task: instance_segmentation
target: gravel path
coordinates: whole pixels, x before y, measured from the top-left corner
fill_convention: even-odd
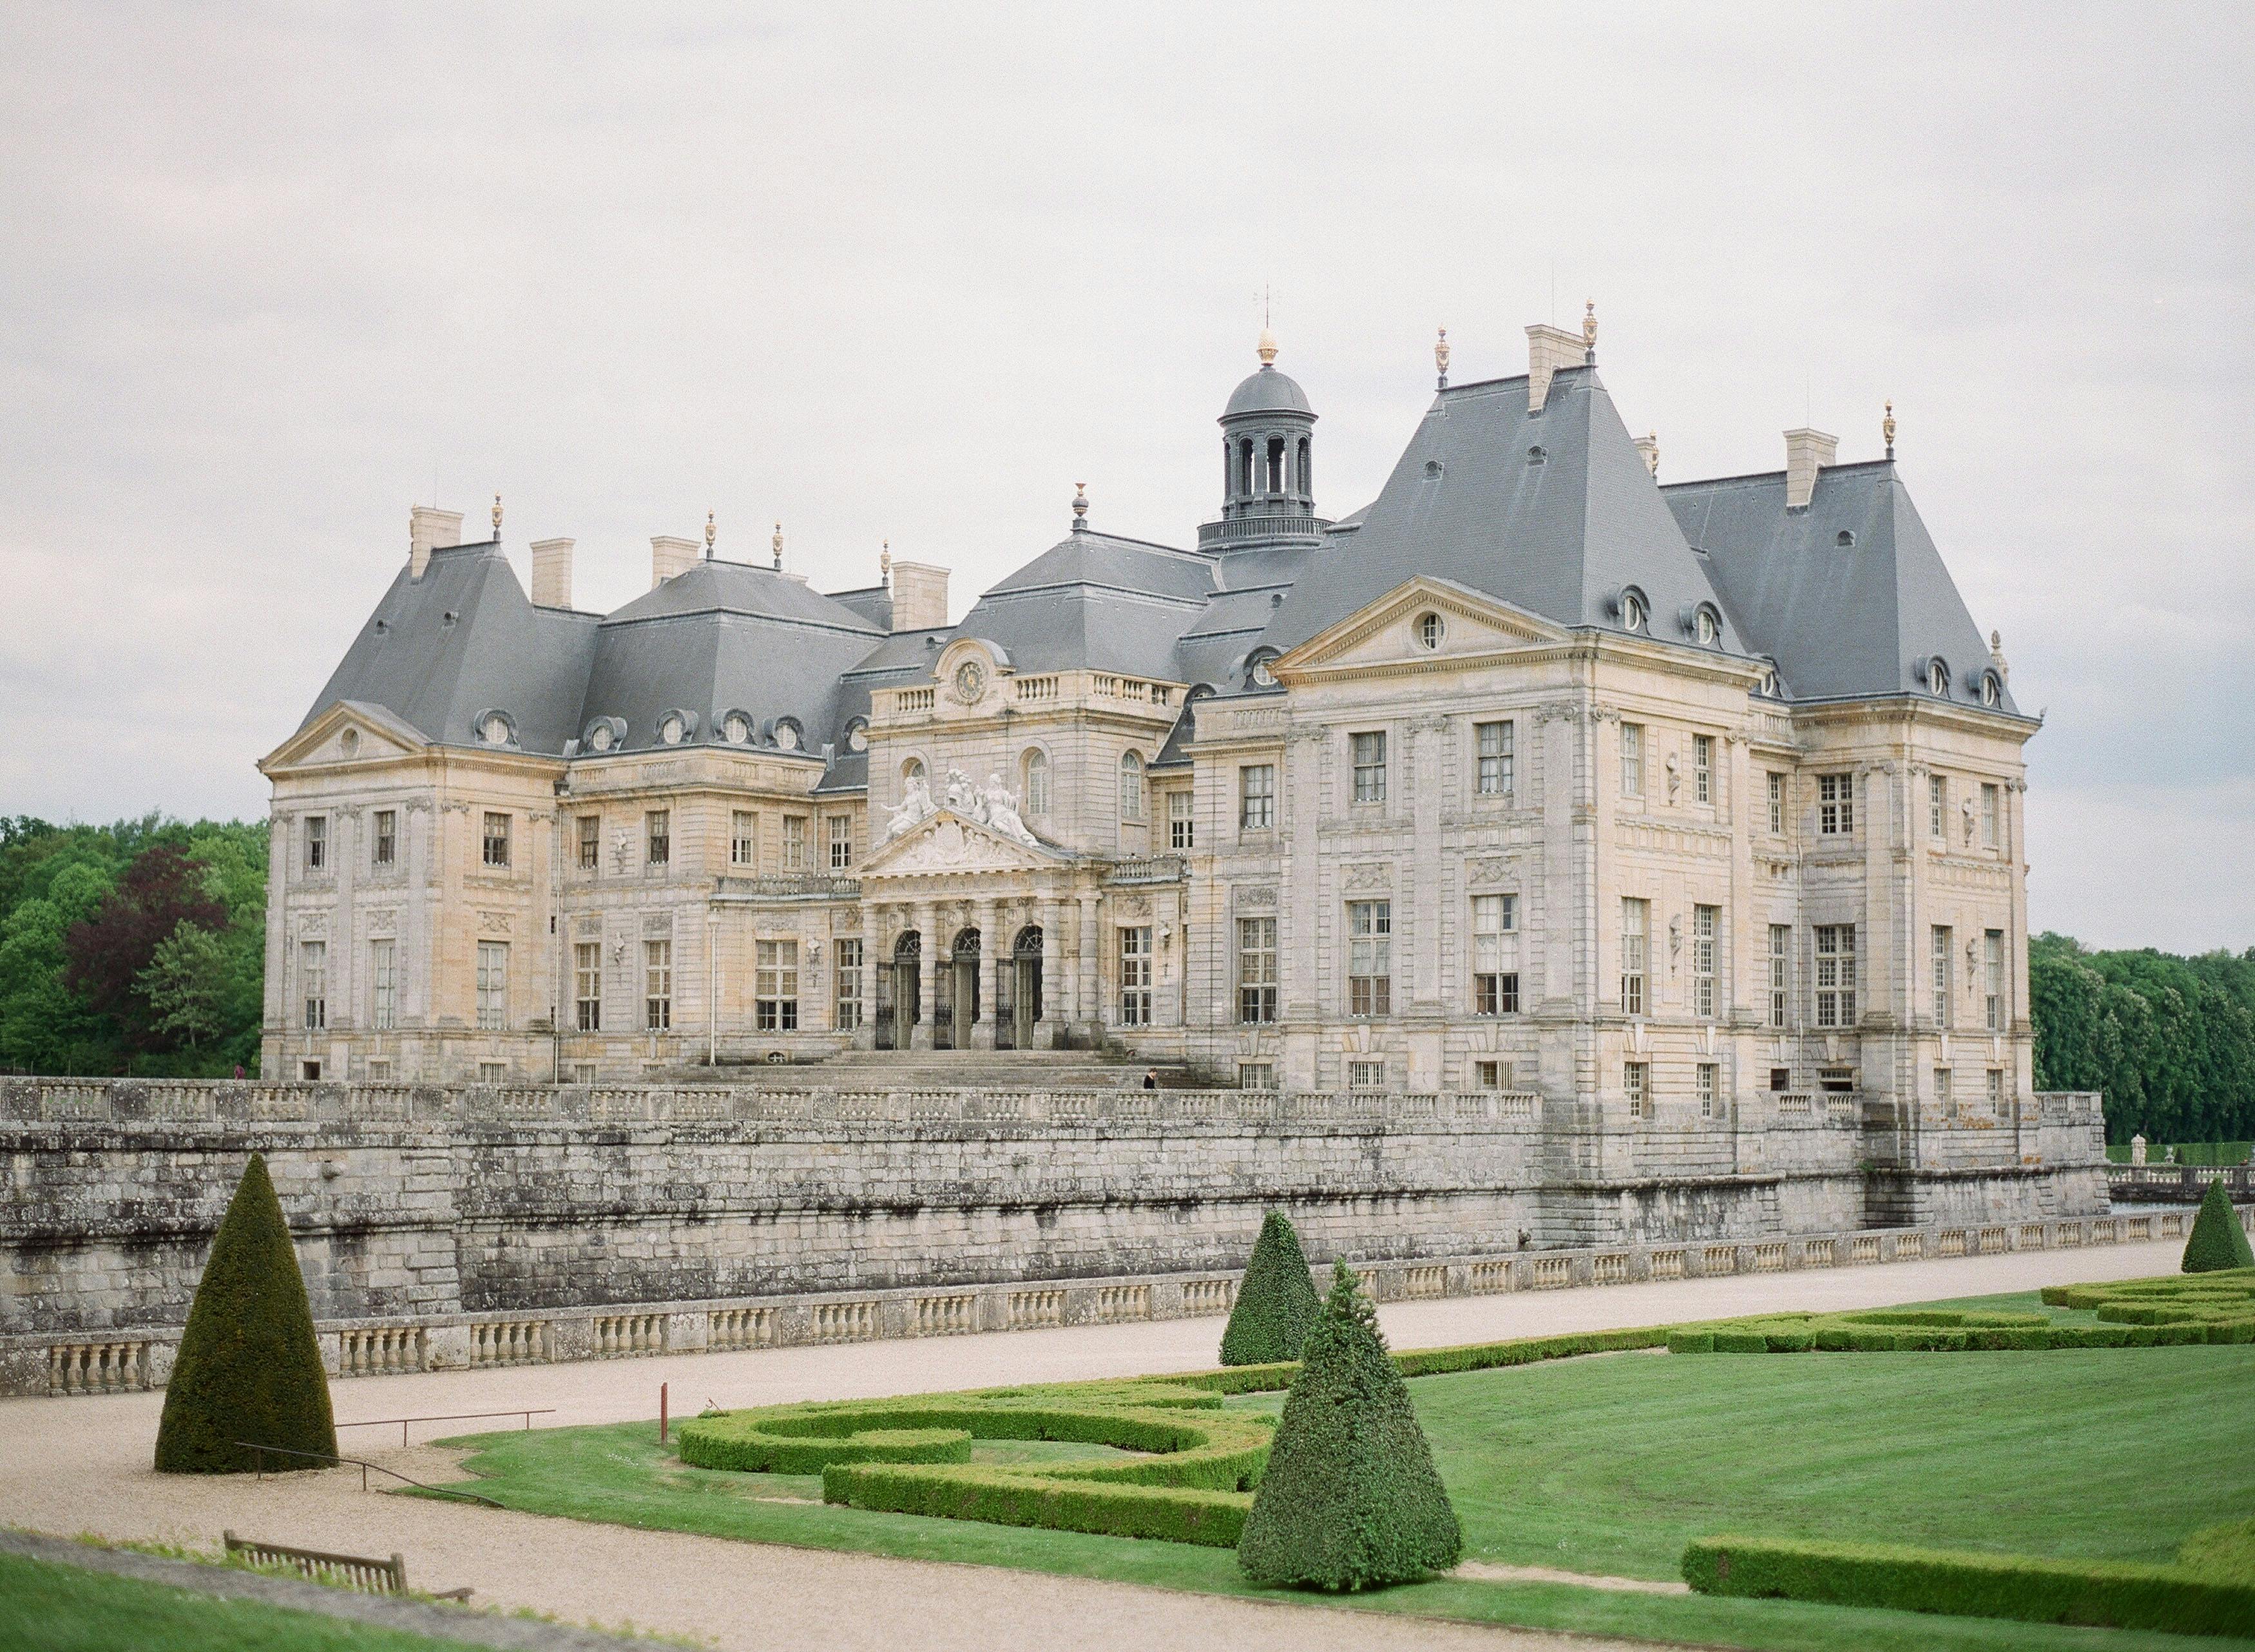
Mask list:
[[[1113,1583],[750,1544],[361,1493],[358,1470],[339,1469],[266,1480],[156,1475],[149,1466],[161,1394],[0,1401],[0,1522],[68,1536],[81,1532],[215,1548],[223,1529],[299,1546],[380,1555],[403,1550],[418,1588],[474,1587],[479,1604],[532,1607],[569,1621],[699,1637],[728,1651],[811,1644],[831,1652],[1163,1646],[1182,1652],[1464,1647],[1505,1652],[1623,1643],[1197,1596]],[[353,1380],[333,1388],[341,1420],[549,1405],[561,1425],[655,1417],[658,1382],[670,1382],[675,1414],[692,1414],[709,1399],[727,1406],[1210,1367],[1222,1322],[1207,1319]],[[1380,1316],[1396,1348],[1644,1325],[1784,1308],[1836,1310],[2174,1272],[2181,1247],[2167,1243],[1391,1304]],[[397,1431],[341,1430],[342,1449],[426,1479],[437,1453],[400,1451]],[[454,1434],[476,1425],[452,1423],[427,1432]]]

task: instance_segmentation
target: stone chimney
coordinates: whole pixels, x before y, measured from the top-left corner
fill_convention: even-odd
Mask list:
[[[1786,505],[1788,510],[1805,509],[1809,503],[1819,469],[1835,463],[1838,438],[1806,426],[1784,432],[1787,445]]]
[[[572,605],[573,540],[570,538],[552,538],[531,542],[531,601],[537,607],[568,609]]]
[[[892,584],[893,630],[896,632],[942,629],[947,625],[949,571],[944,567],[896,560],[891,565]]]
[[[690,538],[673,536],[655,536],[652,539],[652,588],[691,568],[699,559],[699,545]]]
[[[1540,412],[1544,405],[1551,378],[1557,369],[1584,365],[1587,347],[1582,334],[1546,324],[1537,324],[1526,328],[1529,344],[1529,412]]]
[[[413,506],[411,511],[411,544],[410,567],[411,576],[418,580],[426,569],[432,550],[459,546],[463,513],[441,510],[434,507]]]

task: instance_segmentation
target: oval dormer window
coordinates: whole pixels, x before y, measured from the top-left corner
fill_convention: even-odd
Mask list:
[[[797,751],[802,749],[804,742],[803,734],[797,721],[785,717],[776,723],[774,733],[774,742],[778,749],[786,751]]]
[[[607,721],[596,723],[588,734],[587,743],[590,749],[598,753],[608,752],[615,746],[616,739],[612,725]]]
[[[749,744],[753,735],[753,724],[749,717],[742,711],[731,711],[723,717],[720,726],[721,737],[728,743],[735,745]]]
[[[490,711],[484,714],[478,726],[479,738],[485,743],[495,745],[507,745],[512,741],[514,730],[506,714],[498,711]]]
[[[686,721],[678,713],[668,713],[660,721],[657,732],[660,742],[667,745],[677,745],[681,743],[686,734]]]
[[[341,755],[348,759],[356,755],[359,744],[358,730],[348,728],[340,734],[338,744]]]
[[[1778,693],[1778,681],[1775,669],[1766,665],[1761,669],[1758,681],[1758,692],[1763,696],[1775,698]]]
[[[1695,635],[1697,642],[1704,646],[1714,646],[1718,643],[1720,636],[1718,618],[1713,609],[1702,606],[1695,615]]]
[[[1623,591],[1619,602],[1621,622],[1625,629],[1633,632],[1643,632],[1648,618],[1648,611],[1643,594],[1633,587]]]
[[[1419,617],[1416,623],[1416,636],[1419,648],[1428,651],[1437,650],[1445,633],[1444,622],[1437,613],[1429,611]]]
[[[1982,704],[1992,708],[1999,707],[2001,703],[2001,685],[1996,672],[1984,673],[1981,685]]]
[[[1936,696],[1944,696],[1949,692],[1949,681],[1948,666],[1938,656],[1928,661],[1926,677],[1928,692]]]
[[[849,750],[857,753],[866,752],[868,746],[868,735],[867,721],[856,717],[849,724],[847,730],[847,744]]]
[[[1249,669],[1250,679],[1254,685],[1264,687],[1275,686],[1277,681],[1272,668],[1273,656],[1262,655],[1254,659]]]

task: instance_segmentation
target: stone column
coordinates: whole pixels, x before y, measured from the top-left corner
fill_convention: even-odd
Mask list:
[[[973,924],[979,931],[980,951],[977,974],[980,981],[979,1016],[962,1041],[969,1048],[992,1051],[996,1045],[996,994],[993,989],[999,973],[994,966],[998,949],[996,903],[991,899],[980,899],[973,903]],[[959,1022],[962,1014],[962,1006],[959,1006]]]
[[[1043,937],[1043,994],[1042,1016],[1035,1029],[1036,1047],[1053,1047],[1057,1042],[1058,1028],[1071,1020],[1071,1006],[1064,977],[1064,947],[1060,924],[1061,904],[1053,896],[1043,896],[1038,902],[1037,913]],[[1065,1015],[1058,1015],[1060,999],[1064,1001]]]
[[[918,1016],[912,1032],[911,1048],[926,1051],[933,1047],[933,1024],[937,1003],[938,970],[939,967],[937,917],[933,902],[922,900],[914,905],[913,922],[920,938],[918,982]]]
[[[867,1051],[875,1047],[875,978],[880,961],[881,927],[879,919],[882,908],[875,903],[866,898],[861,903],[862,965],[858,1014],[852,1038],[853,1048]],[[833,936],[832,947],[839,943]]]
[[[1092,892],[1081,892],[1076,896],[1078,910],[1078,1018],[1086,1028],[1092,1041],[1101,1037],[1103,1024],[1098,954],[1098,896]]]

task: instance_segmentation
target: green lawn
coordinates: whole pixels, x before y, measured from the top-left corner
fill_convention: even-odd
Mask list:
[[[473,1652],[463,1642],[439,1640],[244,1600],[221,1599],[136,1579],[0,1553],[0,1646],[11,1652],[123,1652],[127,1648],[169,1652]]]
[[[1615,1355],[1412,1380],[1409,1387],[1466,1529],[1468,1559],[1645,1578],[1674,1578],[1687,1540],[1716,1532],[1839,1537],[2042,1554],[2167,1561],[2190,1531],[2255,1509],[2255,1346],[1944,1354]],[[1255,1594],[1228,1550],[870,1512],[819,1504],[819,1480],[690,1469],[657,1445],[650,1424],[482,1436],[470,1464],[495,1500],[528,1511],[758,1541],[1028,1569],[1233,1594]],[[1447,1579],[1331,1604],[1760,1648],[2186,1647],[2168,1638],[1753,1600],[1601,1592],[1572,1585]],[[1089,1447],[981,1442],[987,1459],[1087,1453]],[[1282,1396],[1263,1394],[1229,1403],[1275,1409]]]

